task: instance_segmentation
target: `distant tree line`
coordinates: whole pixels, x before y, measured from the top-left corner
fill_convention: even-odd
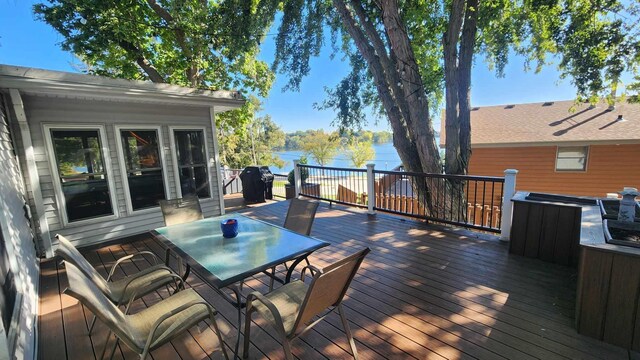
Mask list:
[[[378,131],[360,130],[358,131],[346,132],[340,135],[336,132],[332,134],[334,137],[339,138],[342,143],[350,142],[352,140],[356,140],[364,142],[370,142],[374,144],[382,144],[392,142],[392,133],[388,131]],[[298,150],[304,150],[304,141],[303,139],[311,135],[315,135],[319,130],[311,130],[298,131],[286,134],[285,139],[284,147],[277,149],[281,151]]]

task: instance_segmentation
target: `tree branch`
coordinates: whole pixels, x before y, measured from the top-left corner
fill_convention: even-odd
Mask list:
[[[127,41],[123,40],[119,40],[118,43],[123,49],[131,54],[135,57],[136,62],[144,72],[148,75],[150,80],[155,83],[164,83],[167,81],[165,79],[159,72],[148,60],[144,55],[142,51],[138,47],[131,43]]]
[[[198,84],[197,68],[194,62],[194,57],[192,49],[188,46],[185,33],[183,29],[175,24],[175,20],[173,16],[155,0],[147,0],[147,2],[157,15],[169,24],[176,36],[176,41],[178,45],[187,59],[189,67],[186,71],[187,77],[191,83],[191,87],[196,87]]]
[[[384,70],[379,58],[375,53],[375,50],[355,21],[345,4],[344,0],[333,0],[333,3],[339,14],[345,27],[355,43],[358,49],[368,64],[382,103],[389,118],[389,122],[392,127],[394,140],[394,144],[397,148],[402,161],[409,170],[413,171],[420,167],[408,154],[416,153],[415,145],[411,141],[406,127],[406,123],[399,108],[396,104],[393,96],[390,92],[390,87],[384,72]]]
[[[435,143],[435,137],[429,115],[429,106],[424,87],[415,56],[398,10],[397,0],[382,0],[381,4],[383,21],[393,54],[398,57],[398,72],[403,73],[402,80],[404,96],[408,106],[409,116],[406,120],[411,139],[415,142],[422,167],[420,171],[431,173],[441,173],[439,153]]]
[[[404,119],[409,116],[408,109],[408,105],[402,94],[402,90],[400,86],[401,82],[401,78],[397,69],[397,64],[394,57],[389,57],[387,49],[379,34],[365,12],[360,0],[350,0],[350,2],[355,11],[358,18],[366,35],[371,41],[372,45],[377,53],[384,70],[387,81],[392,89],[393,95],[397,103]]]

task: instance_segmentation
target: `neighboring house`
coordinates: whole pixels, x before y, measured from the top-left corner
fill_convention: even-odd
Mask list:
[[[613,108],[603,103],[591,107],[588,103],[576,105],[573,101],[557,101],[553,102],[477,107],[471,110],[471,134],[472,154],[469,166],[469,175],[503,176],[504,169],[518,169],[516,184],[517,190],[604,197],[608,193],[622,190],[623,186],[640,187],[640,104],[618,103]],[[444,146],[446,124],[442,121],[442,146]]]
[[[199,196],[205,216],[219,215],[224,212],[219,171],[217,140],[214,133],[215,114],[241,107],[245,101],[239,93],[230,91],[205,91],[163,84],[122,80],[12,66],[0,65],[0,286],[0,310],[4,327],[0,327],[0,358],[6,355],[2,349],[18,358],[33,358],[38,284],[38,256],[52,256],[56,245],[54,239],[56,233],[63,234],[80,246],[140,233],[163,226],[163,218],[157,203],[158,199],[171,199],[194,193]]]

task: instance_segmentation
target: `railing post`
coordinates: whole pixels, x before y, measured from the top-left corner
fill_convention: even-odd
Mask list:
[[[301,180],[301,173],[299,167],[299,159],[295,159],[297,160],[293,160],[294,168],[294,184],[295,196],[296,198],[300,195],[301,191],[301,185],[302,187]]]
[[[367,195],[368,201],[367,199],[368,208],[367,213],[371,215],[375,214],[374,208],[376,201],[375,197],[375,193],[374,186],[375,188],[374,180],[375,182],[374,174],[374,170],[375,164],[367,164],[367,191],[368,197]]]
[[[501,230],[500,241],[509,241],[510,232],[512,220],[512,216],[513,204],[511,200],[515,194],[516,182],[516,176],[519,170],[513,169],[507,169],[504,171],[505,177],[503,192],[503,199],[501,215]]]

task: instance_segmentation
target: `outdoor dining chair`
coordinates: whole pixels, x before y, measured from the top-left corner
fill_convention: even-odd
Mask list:
[[[165,225],[169,226],[200,220],[204,218],[200,204],[197,196],[193,195],[188,195],[181,198],[169,200],[160,200],[159,202],[162,213],[164,217]]]
[[[281,338],[286,360],[293,359],[290,342],[303,334],[321,321],[334,310],[338,310],[354,359],[358,358],[356,347],[342,305],[342,301],[348,289],[353,278],[370,249],[366,248],[321,270],[309,265],[302,270],[300,280],[291,282],[265,295],[255,292],[251,293],[247,298],[247,307],[244,338],[243,358],[248,358],[250,338],[251,317],[254,312],[258,313],[275,329]],[[312,273],[312,280],[308,286],[304,281],[306,269]],[[314,317],[324,313],[320,318],[307,325]]]
[[[124,313],[110,301],[82,271],[70,263],[65,263],[66,272],[69,284],[64,293],[75,298],[105,323],[110,330],[105,341],[105,345],[99,359],[104,358],[112,332],[117,336],[110,353],[109,360],[113,357],[116,347],[120,341],[140,355],[140,359],[145,359],[150,351],[170,341],[204,320],[209,319],[214,328],[224,357],[228,359],[227,353],[216,320],[217,310],[208,303],[192,289],[183,290],[135,314],[127,314],[131,303],[130,301]]]
[[[69,240],[63,236],[58,234],[55,238],[59,241],[59,245],[56,250],[56,254],[82,271],[85,276],[92,280],[96,287],[113,303],[118,307],[157,290],[170,284],[174,284],[176,292],[178,289],[178,279],[182,280],[179,276],[172,271],[169,267],[165,266],[155,254],[149,251],[143,251],[125,256],[117,260],[110,270],[106,279],[101,276],[98,272],[86,259]],[[131,260],[138,256],[147,256],[151,258],[153,265],[138,272],[118,280],[112,281],[113,274],[116,270],[124,261]],[[95,324],[95,315],[90,324],[89,333],[91,333]]]
[[[297,198],[291,199],[283,227],[294,232],[305,235],[310,235],[315,216],[320,202],[314,201],[304,200]],[[276,267],[271,268],[269,291],[273,289],[275,273],[276,273]],[[306,264],[310,265],[309,260],[305,257]],[[284,266],[288,269],[286,262]]]
[[[319,204],[317,201],[304,200],[297,198],[293,198],[290,203],[284,223],[283,227],[289,230],[291,230],[304,235],[310,235],[315,217]]]
[[[198,197],[195,195],[186,195],[181,198],[169,200],[160,200],[159,204],[164,218],[165,226],[177,225],[204,219],[200,203]],[[178,263],[178,270],[182,275],[183,279],[186,279],[190,272],[190,266],[187,264],[185,268],[182,257],[176,256]],[[167,266],[169,264],[170,252],[167,251],[166,262]]]

